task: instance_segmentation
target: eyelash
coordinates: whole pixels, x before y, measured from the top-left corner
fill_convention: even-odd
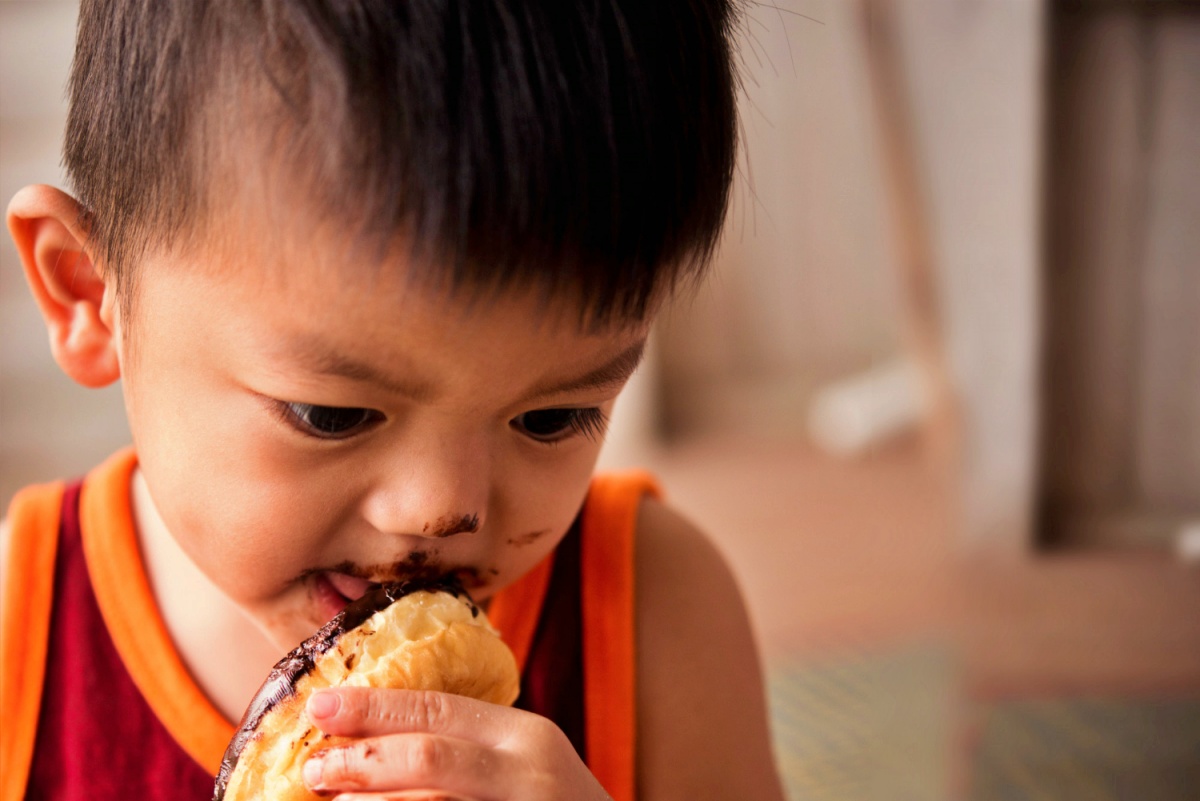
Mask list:
[[[594,441],[603,439],[609,418],[598,408],[557,408],[538,410],[524,413],[511,421],[510,425],[521,433],[539,443],[554,444],[574,436],[583,436]],[[545,415],[554,414],[565,415],[562,428],[548,435],[539,435],[531,431],[525,420],[528,416],[539,414]]]
[[[301,433],[321,440],[339,440],[349,438],[383,419],[383,415],[375,410],[353,407],[335,407],[293,402],[278,402],[277,411],[283,421]],[[361,419],[343,429],[332,431],[313,424],[310,419],[317,412],[330,416],[338,414],[359,414]]]
[[[324,440],[340,440],[349,438],[383,419],[383,414],[370,409],[354,407],[335,407],[293,402],[277,402],[277,411],[283,421],[305,435]],[[554,444],[573,436],[583,436],[594,441],[604,438],[609,418],[598,407],[584,408],[556,408],[539,410],[523,413],[509,422],[512,427],[536,442],[547,444]],[[330,417],[339,414],[359,415],[360,419],[341,429],[331,430],[311,422],[315,412]],[[560,415],[561,419],[552,421],[552,425],[561,423],[561,428],[546,434],[539,434],[530,428],[526,419],[532,415]]]

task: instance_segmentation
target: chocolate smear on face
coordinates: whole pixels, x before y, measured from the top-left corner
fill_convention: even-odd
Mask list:
[[[476,533],[479,528],[479,518],[477,514],[456,516],[443,516],[436,521],[433,532],[428,532],[428,523],[422,530],[432,537],[442,538],[461,533]]]
[[[214,788],[213,801],[221,801],[243,749],[254,738],[256,729],[265,715],[281,702],[295,695],[297,683],[312,671],[317,659],[335,646],[342,635],[358,627],[376,613],[385,609],[397,600],[417,591],[449,592],[470,602],[470,597],[455,576],[441,576],[436,578],[420,578],[381,585],[351,603],[312,636],[294,649],[276,664],[250,703],[223,757]],[[472,613],[477,614],[478,610],[472,601]],[[413,554],[410,558],[425,555]]]
[[[389,566],[388,575],[397,576],[406,576],[418,579],[425,577],[429,558],[429,554],[423,551],[415,551],[410,553],[403,558],[394,562]]]
[[[551,533],[551,529],[541,529],[508,539],[508,544],[517,547],[524,547],[532,544],[547,535]]]

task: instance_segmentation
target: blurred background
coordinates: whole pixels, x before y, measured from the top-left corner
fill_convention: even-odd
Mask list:
[[[672,500],[716,539],[742,582],[763,651],[779,762],[793,799],[1185,799],[1200,790],[1200,264],[1200,4],[1144,0],[778,0],[748,5],[740,36],[744,149],[723,247],[709,283],[671,308],[655,331],[651,356],[617,409],[603,463],[649,465],[660,473]],[[81,473],[128,440],[118,389],[83,391],[58,373],[7,236],[0,250],[0,501],[25,483]],[[33,182],[63,183],[58,165],[75,2],[0,0],[0,196]]]

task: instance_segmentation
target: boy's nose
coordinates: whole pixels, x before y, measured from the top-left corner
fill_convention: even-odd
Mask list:
[[[435,447],[420,452],[410,451],[394,460],[376,482],[365,503],[364,514],[374,528],[382,532],[436,538],[479,532],[486,516],[489,496],[489,467],[484,448],[475,448],[463,443],[449,447]]]

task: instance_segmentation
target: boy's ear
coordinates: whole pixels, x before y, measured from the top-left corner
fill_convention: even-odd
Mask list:
[[[115,289],[98,271],[86,247],[86,232],[80,229],[80,207],[74,199],[60,190],[48,186],[36,185],[23,188],[8,205],[7,222],[34,297],[48,327],[52,354],[65,373],[84,386],[99,388],[119,379],[120,371],[113,313]]]

